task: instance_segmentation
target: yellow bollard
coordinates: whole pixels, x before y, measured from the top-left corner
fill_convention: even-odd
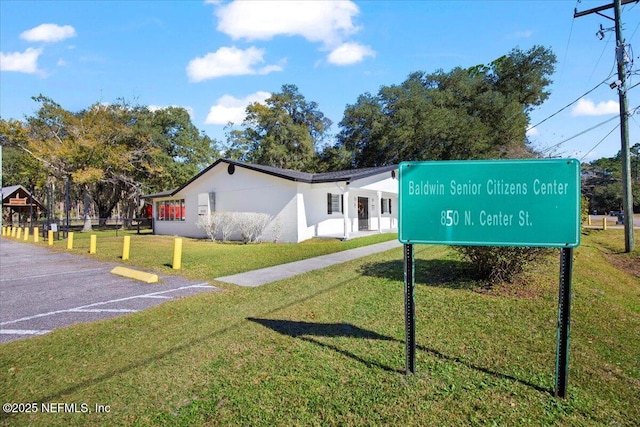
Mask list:
[[[591,226],[592,224],[591,216],[589,214],[587,220],[587,225]]]
[[[37,226],[35,229],[34,227],[33,237],[34,243],[38,243],[39,241],[39,229]]]
[[[20,240],[22,237],[22,228],[18,228],[16,235],[16,239]]]
[[[67,243],[67,249],[72,251],[73,247],[74,234],[73,232],[69,232],[68,234]]]
[[[17,231],[16,227],[13,227],[12,225],[11,230],[11,234],[10,234],[13,239],[16,235],[16,231]]]
[[[97,237],[95,234],[91,234],[93,235],[90,235],[90,246],[89,253],[91,254],[95,254],[97,249]]]
[[[6,236],[6,227],[3,226],[1,230],[1,234],[3,237]]]
[[[181,267],[182,245],[182,239],[180,238],[175,238],[174,240],[173,257],[172,268],[177,270],[182,268]]]
[[[30,229],[29,227],[25,227],[24,232],[24,241],[28,241],[30,233]]]
[[[131,240],[130,236],[124,236],[123,246],[122,259],[123,260],[127,260],[129,259],[130,249],[130,240]]]
[[[603,228],[603,230],[607,230],[607,223],[606,218],[605,216],[602,220]]]
[[[47,232],[48,238],[48,245],[50,246],[54,245],[53,244],[54,233],[53,230],[48,230],[48,234]]]

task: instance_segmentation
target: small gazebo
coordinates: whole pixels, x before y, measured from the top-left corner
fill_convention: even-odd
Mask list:
[[[13,185],[15,186],[3,187],[1,191],[2,195],[2,212],[3,218],[9,219],[9,224],[13,224],[17,221],[18,223],[27,222],[33,222],[33,219],[39,217],[39,212],[46,209],[27,189],[20,185]],[[5,217],[5,212],[8,215]]]

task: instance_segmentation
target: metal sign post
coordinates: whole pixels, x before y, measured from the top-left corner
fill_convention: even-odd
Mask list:
[[[573,248],[562,248],[560,256],[560,278],[559,289],[558,312],[557,343],[556,360],[555,395],[565,399],[568,380],[569,354],[570,332],[571,283],[572,279]]]
[[[412,244],[404,244],[404,273],[405,289],[404,293],[405,301],[405,320],[406,342],[406,374],[415,373],[416,360],[415,315],[415,301],[414,294],[415,282],[414,275],[415,271],[414,262],[414,253]]]

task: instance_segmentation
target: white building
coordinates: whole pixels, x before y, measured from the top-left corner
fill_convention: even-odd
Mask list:
[[[199,215],[206,215],[212,212],[255,212],[269,214],[274,218],[264,234],[269,234],[270,228],[279,227],[280,242],[299,242],[313,237],[328,236],[347,238],[353,233],[364,230],[383,231],[397,231],[398,192],[397,165],[335,172],[312,174],[224,159],[220,159],[178,189],[146,196],[153,204],[154,233],[158,234],[200,238],[206,237],[205,232],[197,226]]]

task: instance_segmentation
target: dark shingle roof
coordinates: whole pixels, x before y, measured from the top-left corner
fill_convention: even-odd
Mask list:
[[[219,159],[182,186],[176,189],[172,190],[145,196],[147,198],[170,196],[174,195],[220,163],[224,163],[263,173],[292,181],[298,182],[311,183],[309,184],[348,181],[353,181],[397,169],[397,165],[392,165],[348,170],[332,172],[318,173],[314,174],[287,169],[279,168],[268,166],[252,164],[235,160],[223,159]]]

